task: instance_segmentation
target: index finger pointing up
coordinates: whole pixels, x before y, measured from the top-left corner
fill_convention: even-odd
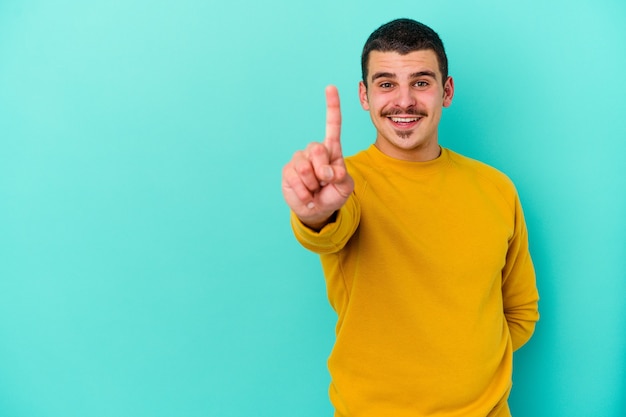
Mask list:
[[[336,156],[335,152],[341,153],[340,141],[341,125],[341,114],[339,96],[337,88],[334,86],[328,86],[325,91],[326,95],[327,110],[326,117],[326,135],[324,141],[324,143],[331,153],[332,155]]]

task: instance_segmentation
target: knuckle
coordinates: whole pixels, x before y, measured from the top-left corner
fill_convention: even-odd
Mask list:
[[[295,151],[290,162],[292,164],[298,163],[296,162],[305,158],[304,156],[304,152],[301,150]]]
[[[296,164],[295,167],[295,171],[301,176],[308,176],[312,174],[313,170],[311,165],[309,161],[305,161],[307,162],[301,162]]]
[[[311,155],[318,157],[327,155],[327,150],[325,146],[321,143],[315,143],[311,144],[310,151]]]
[[[290,177],[292,172],[293,172],[293,164],[294,163],[290,162],[283,166],[282,173],[283,178],[285,178],[286,179]]]

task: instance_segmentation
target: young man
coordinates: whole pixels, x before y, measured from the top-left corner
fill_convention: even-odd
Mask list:
[[[337,313],[336,342],[328,362],[331,377],[330,396],[338,417],[405,417],[432,416],[493,417],[510,416],[507,400],[511,388],[513,352],[529,340],[538,317],[538,295],[521,205],[514,186],[506,176],[495,169],[438,146],[438,126],[443,107],[450,106],[454,92],[453,79],[447,75],[447,60],[442,41],[432,29],[412,20],[399,19],[382,26],[367,39],[362,56],[363,79],[358,87],[361,106],[369,112],[377,133],[373,146],[344,160],[340,143],[341,117],[337,89],[327,88],[327,125],[324,143],[311,143],[283,168],[283,194],[292,212],[294,234],[304,247],[320,254],[327,285],[329,301]]]

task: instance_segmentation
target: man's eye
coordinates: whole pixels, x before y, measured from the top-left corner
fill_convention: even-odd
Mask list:
[[[388,82],[385,82],[380,84],[380,87],[384,89],[387,89],[392,87],[392,83]]]
[[[415,86],[420,87],[426,87],[430,84],[426,81],[417,81],[415,84]]]

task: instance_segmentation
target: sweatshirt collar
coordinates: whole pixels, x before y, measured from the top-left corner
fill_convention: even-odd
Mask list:
[[[373,144],[368,148],[367,152],[373,160],[376,165],[386,170],[397,171],[404,174],[427,175],[441,171],[450,162],[450,154],[447,148],[440,147],[441,151],[440,155],[436,158],[430,161],[418,162],[402,160],[390,157],[382,152]]]

